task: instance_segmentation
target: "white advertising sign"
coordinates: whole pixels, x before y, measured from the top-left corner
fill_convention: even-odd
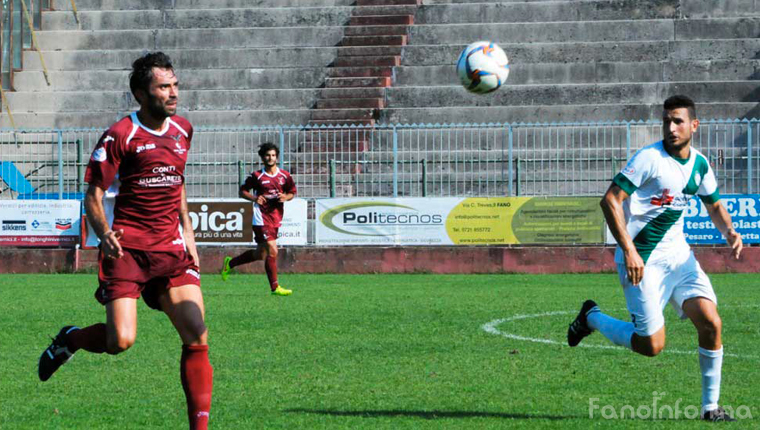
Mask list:
[[[402,199],[374,198],[317,199],[316,242],[320,245],[441,245],[453,243],[446,231],[446,221],[449,214],[463,198],[406,198]]]
[[[0,205],[0,246],[73,246],[79,241],[81,222],[81,202],[77,200],[1,200]]]
[[[307,220],[308,208],[308,203],[306,199],[296,198],[290,201],[284,203],[284,216],[278,234],[277,242],[278,246],[298,245],[307,245],[307,228],[308,224]]]

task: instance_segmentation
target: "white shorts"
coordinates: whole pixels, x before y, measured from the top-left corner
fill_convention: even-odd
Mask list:
[[[638,286],[633,286],[627,276],[625,264],[618,264],[618,273],[635,330],[639,336],[651,336],[664,326],[664,319],[663,312],[668,301],[682,319],[686,318],[682,308],[684,301],[697,297],[707,298],[717,305],[717,300],[710,281],[695,258],[693,252],[689,251],[688,257],[684,260],[676,261],[672,259],[666,259],[645,265],[643,280]]]

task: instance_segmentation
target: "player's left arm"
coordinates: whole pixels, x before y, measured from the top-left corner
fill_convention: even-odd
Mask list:
[[[725,208],[720,202],[720,195],[716,178],[713,170],[709,163],[704,163],[708,165],[704,173],[703,178],[698,190],[697,195],[705,206],[712,221],[718,229],[725,237],[728,245],[732,248],[732,254],[734,258],[739,259],[743,246],[741,235],[733,228],[731,217]]]
[[[188,206],[186,196],[186,190],[183,184],[181,192],[181,198],[179,214],[181,224],[184,238],[187,249],[187,251],[193,259],[196,266],[200,267],[200,262],[194,237],[194,232],[189,214]]]
[[[704,202],[705,206],[712,221],[721,233],[725,236],[727,243],[732,249],[732,255],[735,259],[739,259],[743,246],[741,235],[733,228],[731,217],[723,205],[718,201],[712,203]]]

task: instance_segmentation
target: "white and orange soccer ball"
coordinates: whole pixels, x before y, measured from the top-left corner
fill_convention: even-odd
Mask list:
[[[480,41],[469,45],[460,54],[457,64],[457,72],[464,87],[469,91],[478,94],[484,94],[497,90],[506,82],[509,72],[508,58],[504,51],[495,43],[488,41]]]

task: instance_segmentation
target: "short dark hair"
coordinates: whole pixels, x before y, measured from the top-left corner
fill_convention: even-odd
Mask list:
[[[155,67],[174,70],[170,57],[162,52],[154,52],[148,53],[135,60],[132,65],[132,71],[130,74],[130,88],[133,95],[139,104],[140,101],[136,95],[136,90],[142,90],[147,93],[151,82],[153,78],[153,73],[152,69]]]
[[[277,156],[279,157],[279,148],[274,144],[270,142],[265,142],[267,143],[264,143],[259,146],[258,154],[262,159],[266,153],[272,150],[274,150],[275,151]]]
[[[674,95],[665,100],[663,107],[664,110],[668,111],[680,108],[686,108],[688,111],[690,119],[695,119],[697,118],[696,114],[695,103],[688,97],[684,95]]]

